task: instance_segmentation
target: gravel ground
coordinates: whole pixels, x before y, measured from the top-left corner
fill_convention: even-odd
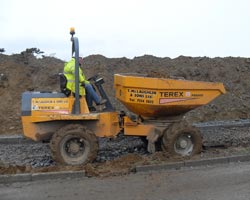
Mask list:
[[[201,157],[209,157],[232,154],[242,153],[246,152],[249,153],[250,147],[250,130],[249,119],[236,124],[232,122],[214,122],[195,124],[200,129],[203,136],[203,143],[206,149],[202,152]],[[0,144],[0,163],[6,165],[6,164],[13,165],[31,165],[33,168],[50,166],[55,165],[51,157],[49,146],[47,143],[43,143],[27,142],[21,142],[14,144]],[[136,137],[127,137],[119,134],[118,137],[114,139],[102,138],[99,139],[99,153],[96,162],[103,162],[108,160],[112,160],[128,153],[136,153],[140,155],[148,154],[146,151],[146,147],[140,138]],[[232,147],[237,147],[237,149],[232,149]]]
[[[49,144],[47,143],[35,143],[14,144],[0,144],[0,163],[4,164],[17,165],[30,165],[33,167],[44,167],[48,166],[55,165],[54,161],[52,159],[50,151]],[[120,135],[115,139],[99,138],[99,150],[96,162],[102,162],[107,160],[111,160],[120,156],[128,154],[133,152],[138,153],[142,155],[147,154],[145,145],[140,138],[136,137],[127,137]]]
[[[203,145],[206,146],[212,147],[223,146],[229,147],[231,146],[235,147],[240,146],[246,146],[250,144],[250,119],[243,119],[245,120],[224,121],[216,121],[201,123],[199,123],[193,124],[200,129],[203,136]]]

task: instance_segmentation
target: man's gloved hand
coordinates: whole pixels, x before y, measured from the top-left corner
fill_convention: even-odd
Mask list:
[[[85,83],[83,82],[81,82],[81,86],[84,87],[85,87]]]

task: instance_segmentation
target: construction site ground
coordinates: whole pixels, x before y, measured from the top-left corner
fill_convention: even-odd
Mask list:
[[[199,123],[195,124],[201,131],[203,138],[203,150],[200,154],[190,157],[181,157],[168,155],[166,152],[159,151],[153,154],[147,153],[147,148],[143,141],[138,137],[129,137],[121,135],[114,139],[100,138],[99,141],[99,152],[96,161],[83,166],[64,166],[58,165],[52,160],[49,143],[35,142],[25,139],[18,135],[12,135],[12,137],[5,135],[0,137],[0,153],[1,157],[0,174],[34,173],[65,171],[85,171],[87,177],[102,177],[122,175],[134,173],[137,166],[154,165],[158,165],[179,162],[199,161],[206,159],[239,156],[248,156],[250,160],[250,120],[242,120],[240,121],[231,121],[230,125],[221,121],[219,125],[217,122],[209,123]]]
[[[154,77],[175,78],[180,77],[189,80],[220,82],[224,83],[227,93],[221,96],[214,101],[207,105],[196,109],[186,114],[185,118],[189,123],[194,123],[198,126],[203,123],[201,127],[203,134],[204,149],[202,153],[191,158],[184,158],[187,159],[197,159],[235,155],[249,154],[250,150],[250,129],[247,121],[250,117],[250,59],[230,57],[225,58],[191,57],[181,56],[175,59],[167,58],[160,58],[148,55],[137,57],[133,59],[121,58],[109,58],[99,55],[94,55],[84,58],[83,70],[88,78],[98,73],[105,81],[104,88],[116,110],[123,110],[129,112],[114,98],[113,77],[114,73],[143,73]],[[126,137],[119,135],[117,139],[112,140],[103,138],[99,140],[100,149],[96,162],[79,167],[59,166],[52,161],[48,144],[40,143],[0,144],[0,174],[11,174],[29,172],[71,170],[80,170],[85,169],[88,176],[110,176],[127,174],[133,172],[133,167],[136,165],[156,164],[179,161],[184,159],[180,157],[172,157],[163,152],[157,152],[154,154],[147,154],[145,145],[139,138],[133,137]],[[59,91],[59,80],[57,74],[63,71],[63,65],[64,61],[51,57],[45,57],[37,59],[33,54],[25,53],[8,56],[6,55],[0,55],[0,91],[1,98],[0,111],[0,134],[5,135],[22,134],[21,119],[21,94],[25,91]],[[242,122],[247,125],[237,125],[229,127],[225,124],[232,123]],[[211,120],[215,125],[213,127],[205,124]]]

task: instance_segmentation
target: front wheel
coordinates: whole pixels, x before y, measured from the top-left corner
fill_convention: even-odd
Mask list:
[[[202,140],[200,132],[196,127],[190,126],[185,123],[183,124],[176,123],[171,126],[164,134],[162,140],[162,149],[166,151],[172,155],[189,156],[191,156],[200,153],[202,148]]]
[[[51,140],[50,145],[51,150],[53,159],[57,162],[62,164],[71,165],[79,165],[94,161],[96,159],[98,150],[98,144],[97,137],[89,130],[85,127],[81,125],[75,124],[70,124],[72,125],[67,125],[58,130],[53,136]]]

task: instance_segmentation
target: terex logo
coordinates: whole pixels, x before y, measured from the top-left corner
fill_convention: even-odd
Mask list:
[[[160,92],[160,96],[163,97],[184,97],[184,93],[183,95],[184,92]]]

